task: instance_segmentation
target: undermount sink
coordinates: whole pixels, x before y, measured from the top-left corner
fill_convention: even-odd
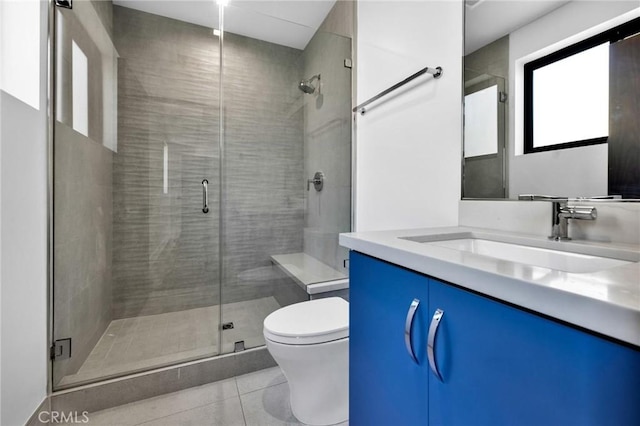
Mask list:
[[[480,236],[469,233],[462,233],[458,234],[444,234],[402,238],[424,244],[484,256],[501,260],[542,267],[572,273],[588,273],[625,265],[639,260],[637,253],[608,253],[604,256],[593,253],[581,253],[575,251],[585,248],[573,243],[563,243],[539,241],[539,247],[533,246],[529,240],[525,243],[509,241],[499,241],[489,236]],[[587,247],[593,251],[608,251],[600,247]],[[548,248],[553,244],[563,249]]]

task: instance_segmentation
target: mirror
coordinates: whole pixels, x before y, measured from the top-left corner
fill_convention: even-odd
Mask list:
[[[482,199],[517,199],[520,194],[541,194],[554,196],[585,197],[613,196],[622,199],[640,199],[640,86],[640,7],[637,1],[614,1],[465,0],[464,101],[463,198]],[[579,59],[591,50],[588,45],[605,45],[603,65],[598,73]],[[605,76],[601,91],[595,89],[596,74]],[[567,69],[563,78],[556,69]],[[584,105],[599,107],[583,110]]]

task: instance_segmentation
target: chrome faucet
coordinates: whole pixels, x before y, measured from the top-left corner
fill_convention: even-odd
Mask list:
[[[550,201],[552,205],[552,223],[551,234],[548,238],[552,240],[560,241],[564,241],[572,239],[568,235],[568,219],[593,220],[597,219],[597,211],[595,207],[581,206],[568,206],[568,197],[559,197],[540,195],[528,195],[519,195],[519,200],[544,201]]]

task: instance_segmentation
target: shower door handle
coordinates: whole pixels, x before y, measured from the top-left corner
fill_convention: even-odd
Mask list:
[[[202,181],[203,189],[203,205],[202,212],[206,214],[207,213],[209,212],[208,201],[208,181],[209,180],[205,179]]]

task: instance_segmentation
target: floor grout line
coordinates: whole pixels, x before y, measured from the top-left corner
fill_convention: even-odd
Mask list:
[[[243,416],[243,420],[246,426],[246,422],[244,419],[244,411],[242,407],[242,403],[239,395],[235,395],[237,396],[230,397],[215,401],[200,405],[195,406],[190,408],[176,411],[166,415],[147,420],[140,423],[136,423],[132,426],[137,426],[146,424],[165,418],[173,416],[178,414],[187,412],[201,408],[225,402],[234,398],[238,398],[242,411]]]
[[[237,375],[234,379],[239,400],[242,414],[243,418],[243,422],[245,426],[246,426],[246,418],[245,413],[244,406],[240,392],[237,379]]]
[[[284,384],[288,384],[288,383],[285,378],[285,381],[279,383],[271,384],[265,386],[261,388],[250,391],[240,395],[240,396],[244,395],[248,395],[256,392],[263,391],[266,389]]]
[[[190,411],[212,405],[224,402],[230,400],[234,398],[238,398],[242,408],[242,405],[239,394],[203,404],[198,405],[188,408],[176,411],[169,414],[151,419],[146,420],[140,423],[136,423],[132,426],[137,426],[145,424],[168,417],[170,417],[182,413]],[[183,392],[181,391],[177,391],[176,393]],[[243,413],[243,420],[244,418],[244,411]],[[137,401],[140,402],[147,400]],[[205,384],[201,386],[206,386]]]

